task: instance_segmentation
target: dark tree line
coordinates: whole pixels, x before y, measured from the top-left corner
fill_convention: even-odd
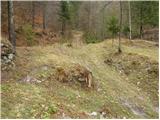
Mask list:
[[[36,29],[36,18],[37,12],[41,12],[42,16],[42,21],[43,21],[41,25],[43,30],[48,29],[53,24],[58,27],[58,30],[61,31],[62,36],[65,36],[66,32],[73,29],[80,30],[84,32],[84,38],[90,41],[101,39],[112,37],[112,38],[119,37],[119,53],[121,50],[121,36],[125,36],[130,39],[134,39],[135,36],[143,39],[143,32],[147,29],[157,28],[159,24],[158,20],[159,18],[158,13],[159,5],[158,1],[120,1],[118,5],[117,3],[112,1],[96,2],[78,2],[72,1],[42,2],[32,1],[30,6],[26,3],[21,6],[23,8],[30,9],[30,15],[31,13],[30,20],[25,23],[31,24],[33,29]],[[12,1],[8,1],[8,27],[9,39],[13,45],[15,50],[16,43],[16,39],[14,21],[14,13],[15,8],[19,8],[15,5],[14,7]],[[36,11],[41,5],[42,11]],[[54,12],[50,12],[53,8]],[[27,11],[24,15],[28,15]],[[116,5],[119,7],[112,7]],[[14,4],[18,4],[15,1]],[[25,22],[25,16],[24,19]],[[19,11],[22,12],[24,11]],[[22,25],[23,26],[24,22]]]

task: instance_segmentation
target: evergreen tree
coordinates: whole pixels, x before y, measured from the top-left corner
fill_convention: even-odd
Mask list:
[[[127,39],[128,37],[131,41],[131,35],[128,33],[130,33],[130,29],[128,25],[124,25],[123,29],[123,33],[126,37],[127,35]]]
[[[73,29],[74,27],[74,29],[79,27],[79,23],[78,25],[79,21],[79,12],[78,14],[79,10],[78,12],[80,5],[81,2],[77,1],[70,1],[69,4],[69,8],[70,20],[72,27]]]
[[[60,1],[60,6],[59,17],[62,24],[61,29],[61,34],[64,35],[65,33],[66,26],[66,22],[70,20],[69,7],[69,3],[66,1]]]
[[[108,29],[111,34],[112,34],[112,39],[113,37],[112,42],[112,47],[113,45],[114,39],[117,34],[118,34],[119,30],[118,19],[116,17],[112,16],[109,20],[108,25]]]
[[[134,16],[132,16],[132,21],[134,22],[132,22],[135,26],[139,27],[139,35],[142,39],[143,37],[143,31],[145,26],[150,26],[150,28],[154,27],[158,27],[159,21],[158,23],[159,19],[159,15],[158,11],[159,7],[159,2],[157,1],[139,1],[135,2],[133,1],[131,2],[132,8],[131,7],[132,11],[132,12]],[[137,29],[136,30],[137,32]]]

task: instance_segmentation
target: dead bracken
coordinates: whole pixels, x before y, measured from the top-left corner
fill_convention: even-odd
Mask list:
[[[93,86],[93,77],[92,72],[91,72],[86,68],[78,64],[77,64],[73,65],[73,66],[69,68],[58,67],[57,66],[56,71],[54,75],[56,80],[57,80],[64,83],[77,83],[77,82],[81,84],[81,86],[84,86],[82,87],[86,86],[90,88]]]

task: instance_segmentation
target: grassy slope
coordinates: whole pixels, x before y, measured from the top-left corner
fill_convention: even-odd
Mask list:
[[[62,114],[65,113],[65,117],[78,118],[86,118],[91,117],[86,114],[102,109],[105,105],[107,117],[112,118],[158,118],[158,114],[155,109],[159,105],[155,106],[146,92],[142,91],[138,92],[138,87],[134,84],[132,84],[126,80],[126,76],[124,76],[116,70],[111,67],[107,66],[104,62],[105,59],[109,54],[117,51],[116,44],[114,48],[111,47],[111,41],[105,41],[100,43],[95,44],[91,44],[85,45],[80,48],[75,48],[67,47],[64,45],[56,44],[52,46],[43,47],[39,46],[35,47],[23,48],[21,47],[17,49],[19,59],[17,59],[17,68],[12,72],[7,74],[6,80],[2,80],[2,118],[61,118]],[[88,68],[93,74],[96,79],[96,83],[98,84],[98,91],[94,90],[85,90],[77,86],[73,86],[60,83],[48,77],[52,71],[52,66],[61,66],[69,68],[73,63],[78,63]],[[136,53],[144,56],[148,56],[150,59],[158,62],[158,48],[148,43],[142,42],[135,42],[131,45],[124,42],[122,48],[125,53]],[[40,76],[41,78],[46,79],[44,82],[37,84],[20,83],[16,81],[24,77],[28,74],[34,76]],[[40,71],[43,66],[48,66],[47,72]],[[141,45],[146,44],[145,47]],[[36,71],[35,73],[32,71]]]

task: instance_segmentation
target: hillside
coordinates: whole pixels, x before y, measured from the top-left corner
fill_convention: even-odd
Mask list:
[[[1,106],[2,104],[1,115],[2,118],[158,118],[158,72],[159,74],[158,65],[158,47],[154,43],[141,40],[137,40],[130,42],[126,40],[122,40],[122,54],[117,54],[117,43],[112,47],[111,40],[106,40],[102,42],[93,44],[84,44],[78,47],[74,47],[65,43],[61,44],[57,43],[53,45],[44,46],[22,47],[17,47],[16,67],[7,72],[2,72],[1,97]],[[60,67],[69,71],[76,64],[83,66],[93,73],[95,88],[86,88],[77,84],[67,83],[63,83],[54,78],[56,68]],[[36,82],[28,82],[23,79],[31,79]]]

